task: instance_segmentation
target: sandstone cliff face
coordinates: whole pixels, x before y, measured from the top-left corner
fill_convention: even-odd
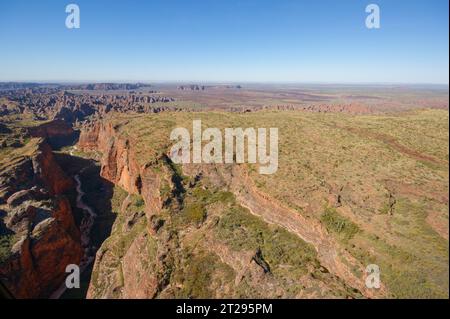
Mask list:
[[[268,196],[255,193],[242,170],[229,166],[193,166],[185,165],[181,171],[163,154],[140,167],[136,159],[132,143],[107,121],[95,123],[82,131],[78,147],[83,150],[101,152],[101,175],[120,187],[126,192],[113,200],[118,202],[117,217],[110,236],[98,250],[87,298],[203,298],[270,297],[276,298],[377,297],[364,289],[361,278],[355,277],[341,259],[344,252],[327,238],[325,230],[271,202]],[[358,264],[352,264],[352,268],[360,268]]]
[[[60,120],[53,120],[53,121],[37,126],[28,128],[28,131],[31,136],[34,137],[44,138],[52,147],[57,148],[67,145],[72,144],[75,140],[77,136],[71,125],[64,121]]]
[[[16,298],[36,298],[47,297],[63,283],[66,275],[65,269],[68,264],[79,264],[83,253],[81,248],[79,232],[73,217],[70,202],[64,194],[74,187],[73,181],[64,173],[55,160],[50,147],[40,139],[33,139],[26,146],[26,150],[13,156],[10,163],[4,163],[0,169],[0,228],[2,239],[2,254],[0,262],[0,279],[8,288]]]
[[[162,206],[159,193],[160,177],[148,166],[139,166],[129,141],[120,137],[113,126],[107,122],[98,122],[82,131],[77,147],[84,151],[95,151],[101,154],[101,176],[125,190],[129,195],[124,199],[110,238],[104,243],[97,253],[93,274],[87,298],[148,298],[156,295],[158,284],[156,273],[148,270],[149,260],[153,259],[149,254],[149,242],[153,242],[151,223],[147,223],[159,212]],[[142,196],[142,201],[146,204],[137,209],[132,207],[132,195]]]
[[[81,132],[78,144],[79,148],[85,151],[96,151],[102,155],[100,162],[101,166],[101,176],[124,189],[129,193],[142,195],[146,204],[146,210],[149,216],[158,212],[161,208],[161,204],[159,196],[159,176],[155,173],[150,165],[139,166],[133,149],[128,140],[121,137],[111,123],[107,122],[96,122],[95,124],[85,129]]]

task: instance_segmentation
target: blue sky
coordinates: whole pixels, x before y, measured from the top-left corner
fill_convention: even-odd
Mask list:
[[[348,83],[448,83],[449,68],[448,0],[188,0],[112,1],[100,0],[42,1],[0,0],[0,81],[189,81],[232,82],[333,82]],[[379,4],[381,11],[381,29],[366,29],[365,24],[365,6],[371,3]],[[70,3],[78,3],[81,13],[81,28],[70,30],[65,27],[65,6]]]

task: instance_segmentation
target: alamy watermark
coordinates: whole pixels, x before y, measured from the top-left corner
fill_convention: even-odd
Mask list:
[[[80,9],[77,4],[71,3],[73,4],[68,4],[65,8],[65,12],[69,14],[66,16],[65,24],[68,29],[80,29]],[[379,5],[375,4],[368,4],[365,9],[365,12],[369,14],[366,18],[365,24],[368,29],[380,29],[380,17],[381,19],[380,13],[380,9]]]
[[[66,266],[65,272],[70,274],[66,277],[65,284],[68,289],[80,288],[80,269],[78,265],[72,264],[70,264]]]
[[[191,137],[188,129],[184,128],[177,128],[173,129],[170,135],[170,139],[178,142],[172,146],[170,153],[170,157],[173,162],[177,164],[202,163],[225,163],[229,164],[236,163],[250,163],[254,164],[259,163],[259,174],[274,174],[278,168],[278,128],[248,128],[244,129],[240,128],[225,128],[223,134],[221,130],[217,128],[207,128],[202,132],[201,120],[194,120],[192,131],[192,157],[191,154]],[[269,154],[267,151],[267,142],[269,142]],[[203,145],[203,142],[208,142]]]
[[[370,4],[366,6],[366,13],[370,13],[369,14],[366,18],[365,23],[367,28],[370,29],[380,29],[380,9],[378,5],[376,4]]]
[[[378,289],[381,287],[380,268],[377,264],[371,264],[366,267],[365,271],[367,275],[365,279],[365,284],[367,288],[372,289]]]
[[[380,13],[380,9],[379,5],[375,4],[368,4],[365,9],[365,12],[369,14],[365,20],[365,24],[368,29],[380,29],[381,25],[380,23],[381,19]],[[65,24],[68,29],[80,29],[80,9],[77,4],[71,3],[73,4],[68,4],[65,8],[65,12],[69,14],[66,16]]]
[[[65,11],[68,15],[65,20],[65,24],[68,29],[79,29],[80,27],[80,9],[78,5],[76,4],[70,4],[66,6]]]

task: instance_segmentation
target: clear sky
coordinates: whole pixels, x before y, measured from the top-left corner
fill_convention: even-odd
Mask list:
[[[448,84],[449,73],[449,39],[448,0],[152,0],[148,1],[128,0],[39,0],[0,0],[0,81],[176,81],[249,82],[338,82],[347,83],[364,82],[439,83]],[[65,6],[70,3],[78,3],[81,13],[81,28],[69,30],[65,25]],[[365,7],[371,3],[379,4],[381,11],[381,29],[367,29]]]

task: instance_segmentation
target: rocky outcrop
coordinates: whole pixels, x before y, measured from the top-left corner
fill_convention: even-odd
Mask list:
[[[168,110],[177,110],[176,107],[163,106],[154,104],[161,104],[173,102],[173,98],[157,94],[153,91],[142,93],[137,93],[133,91],[129,91],[125,93],[108,93],[100,94],[80,93],[75,94],[64,90],[63,88],[48,88],[44,92],[38,91],[20,90],[16,90],[0,92],[0,97],[4,97],[8,104],[0,105],[0,115],[18,114],[25,113],[32,114],[34,119],[39,120],[60,120],[69,123],[74,123],[86,120],[90,117],[100,117],[112,111],[123,113],[133,112],[140,113],[156,113]]]
[[[180,90],[185,91],[183,90],[198,91],[202,90],[202,91],[206,89],[206,87],[202,85],[193,84],[191,85],[183,85],[177,86],[177,89]]]
[[[84,128],[80,135],[78,146],[81,150],[88,151],[96,151],[103,155],[100,161],[101,167],[101,176],[106,179],[119,186],[131,194],[141,194],[143,197],[149,212],[149,216],[159,210],[163,204],[160,201],[159,194],[160,178],[153,170],[150,163],[143,165],[139,165],[130,141],[121,137],[111,123],[107,121],[99,122]]]
[[[81,133],[78,145],[79,148],[85,151],[97,151],[103,154],[101,161],[101,176],[114,183],[131,193],[138,193],[140,190],[140,170],[135,159],[128,140],[118,138],[114,128],[112,124],[107,122],[98,122]]]
[[[129,195],[122,205],[111,236],[98,251],[93,272],[93,277],[88,294],[88,298],[169,298],[181,296],[189,283],[184,282],[196,260],[192,261],[194,249],[200,251],[199,256],[221,254],[211,259],[217,269],[230,269],[234,280],[227,284],[218,282],[220,293],[212,293],[216,297],[256,296],[289,297],[322,297],[337,294],[348,297],[366,296],[373,297],[377,295],[365,290],[362,279],[354,276],[349,267],[362,267],[333,241],[322,227],[287,209],[277,205],[268,197],[257,193],[248,177],[239,167],[185,165],[182,173],[187,175],[182,178],[165,155],[144,165],[138,165],[133,148],[133,143],[121,134],[119,129],[106,120],[83,128],[78,146],[82,150],[102,153],[100,175],[127,191]],[[278,277],[281,269],[290,265],[272,266],[265,256],[266,252],[260,249],[239,251],[232,247],[232,238],[228,244],[217,238],[218,225],[227,209],[208,207],[206,216],[192,224],[180,226],[190,202],[197,192],[209,192],[208,188],[235,192],[236,202],[233,207],[257,216],[261,223],[275,226],[264,226],[267,232],[273,227],[284,229],[298,237],[294,240],[312,245],[311,251],[316,250],[315,261],[301,266],[311,273],[297,278],[298,282]],[[130,196],[142,196],[145,204],[145,216],[132,211]],[[285,286],[285,280],[298,289],[298,285],[308,287],[293,295]],[[162,191],[164,184],[169,186],[169,198],[163,198]],[[199,181],[209,186],[195,190]],[[200,293],[188,292],[193,297],[205,296]],[[221,272],[209,274],[214,277],[223,276]],[[309,295],[309,289],[316,291],[317,295]],[[243,289],[242,285],[249,285],[254,288]],[[263,289],[265,293],[260,294],[255,291]],[[202,210],[193,208],[194,213]],[[195,240],[195,248],[190,247]]]
[[[95,151],[103,155],[100,160],[101,168],[101,176],[119,186],[130,194],[142,196],[145,203],[144,211],[133,211],[129,209],[131,202],[129,198],[122,203],[120,210],[120,215],[117,219],[110,238],[97,252],[92,278],[87,297],[92,298],[147,298],[155,296],[160,288],[161,279],[155,271],[149,271],[148,267],[152,258],[149,254],[148,243],[154,241],[153,235],[161,225],[155,219],[162,206],[159,192],[160,178],[149,165],[139,166],[129,140],[121,138],[115,127],[110,122],[98,122],[89,126],[85,126],[81,133],[77,147],[84,151]],[[123,239],[133,237],[125,251],[116,247],[123,245]],[[113,268],[107,265],[121,265]],[[160,247],[165,246],[162,241]],[[159,265],[162,270],[164,265]]]
[[[67,90],[100,90],[104,91],[115,90],[135,90],[141,88],[150,87],[150,85],[141,83],[93,83],[91,84],[69,85],[65,85],[61,87]]]
[[[50,147],[40,139],[33,139],[26,146],[27,150],[17,150],[25,153],[16,153],[10,163],[3,165],[0,169],[0,202],[3,212],[0,216],[0,228],[2,239],[2,254],[0,262],[0,279],[8,288],[16,298],[39,298],[48,297],[64,282],[66,265],[79,263],[83,254],[80,242],[80,234],[75,222],[70,203],[65,194],[73,188],[73,181],[63,171],[55,160]]]
[[[61,120],[54,120],[49,122],[42,124],[38,126],[28,128],[29,136],[44,138],[48,144],[49,144],[54,148],[58,148],[64,146],[69,145],[74,143],[77,137],[77,133],[73,130],[72,126],[65,121]]]

